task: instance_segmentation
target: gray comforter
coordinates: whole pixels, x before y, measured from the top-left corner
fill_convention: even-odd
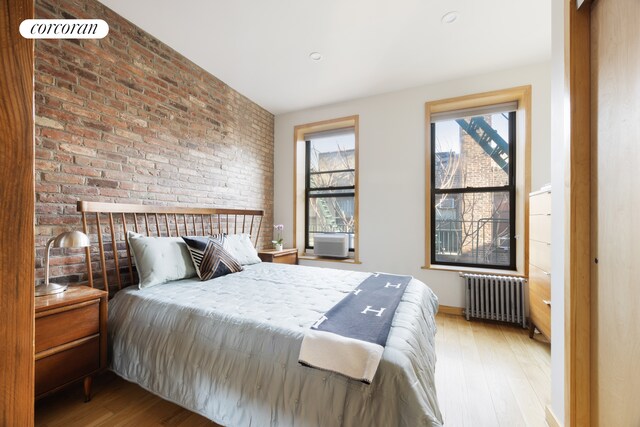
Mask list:
[[[366,278],[369,273],[266,263],[246,267],[245,271],[205,282],[193,278],[139,290],[133,287],[118,292],[109,305],[109,331],[112,369],[119,375],[165,398],[226,426],[442,426],[442,418],[438,407],[434,382],[435,354],[434,342],[437,299],[427,286],[415,279],[411,281],[398,307],[380,365],[371,385],[348,379],[341,375],[298,365],[298,356],[304,333],[314,322]]]

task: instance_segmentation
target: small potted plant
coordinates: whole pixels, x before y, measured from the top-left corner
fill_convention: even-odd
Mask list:
[[[276,224],[278,225],[274,225],[274,239],[272,242],[274,245],[276,251],[282,251],[283,249],[283,240],[282,233],[284,229],[284,225],[282,224]]]

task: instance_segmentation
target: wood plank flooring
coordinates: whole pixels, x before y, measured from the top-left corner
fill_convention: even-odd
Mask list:
[[[154,426],[178,426],[183,427],[190,426],[218,426],[203,417],[156,396],[136,385],[120,378],[109,371],[95,379],[93,383],[92,401],[84,403],[81,382],[76,386],[71,386],[65,390],[37,401],[35,407],[35,425],[53,427],[102,427],[135,426],[139,427]]]
[[[446,315],[437,315],[438,332],[436,338],[437,363],[436,368],[436,384],[440,406],[446,426],[457,427],[509,426],[538,427],[546,426],[544,419],[545,407],[550,401],[550,346],[538,333],[532,341],[525,329],[493,323],[473,321],[468,323],[462,316]]]
[[[544,409],[550,400],[550,345],[537,335],[535,340],[529,339],[526,329],[483,322],[468,322],[459,316],[439,314],[437,318],[438,330],[436,337],[437,358],[436,383],[439,401],[447,427],[502,427],[545,427]],[[36,426],[54,427],[59,426],[217,426],[204,418],[152,394],[107,372],[94,381],[94,395],[91,402],[84,404],[81,384],[36,402]]]

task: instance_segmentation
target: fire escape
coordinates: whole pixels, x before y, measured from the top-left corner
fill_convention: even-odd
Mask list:
[[[482,116],[472,117],[468,123],[465,119],[456,119],[456,121],[461,128],[477,142],[480,146],[504,171],[508,171],[508,159],[509,147],[507,142],[500,136],[498,132],[489,125]]]

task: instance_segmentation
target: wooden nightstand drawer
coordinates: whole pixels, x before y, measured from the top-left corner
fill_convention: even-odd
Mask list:
[[[63,307],[57,309],[39,313],[36,315],[35,338],[35,349],[36,353],[95,334],[99,333],[99,299],[85,302],[79,304]]]
[[[48,355],[39,359],[35,363],[35,392],[36,396],[40,395],[71,382],[82,378],[98,370],[100,366],[100,337],[98,335],[80,340],[73,347]]]
[[[272,262],[276,263],[291,264],[297,264],[297,253],[293,253],[284,255],[280,256],[274,257]]]
[[[292,248],[290,249],[285,249],[278,251],[271,249],[266,249],[258,252],[259,256],[263,262],[279,263],[286,264],[298,264],[298,253],[296,248]]]

